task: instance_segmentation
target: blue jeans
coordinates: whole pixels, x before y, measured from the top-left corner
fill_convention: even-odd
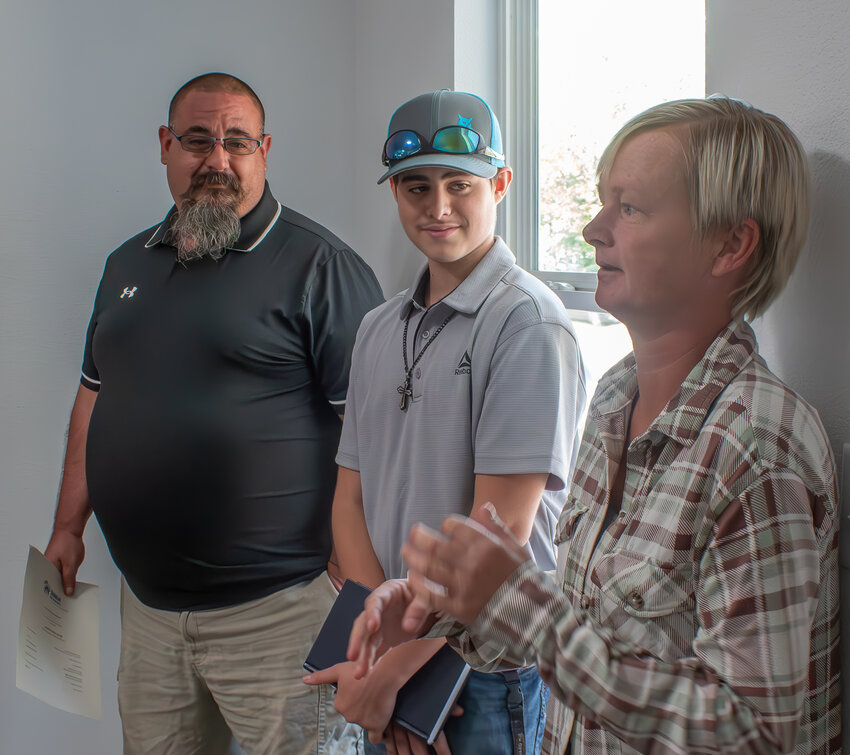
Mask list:
[[[458,702],[464,711],[462,717],[449,717],[444,730],[453,755],[476,755],[481,752],[490,755],[513,755],[514,751],[507,702],[508,689],[504,677],[498,673],[485,674],[472,670]],[[523,695],[523,718],[526,747],[526,755],[539,755],[542,742],[549,691],[534,667],[519,670],[520,685]],[[364,735],[365,755],[380,755],[386,752],[384,745],[372,745]]]

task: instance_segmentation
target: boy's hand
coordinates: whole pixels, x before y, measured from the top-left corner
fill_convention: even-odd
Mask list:
[[[388,669],[377,671],[366,679],[355,678],[353,663],[340,663],[305,676],[301,680],[310,685],[327,684],[338,684],[333,706],[347,721],[358,724],[367,732],[372,743],[380,742],[390,724],[398,690],[407,679],[398,680]]]
[[[437,755],[452,755],[444,733],[440,734],[431,747],[422,739],[398,724],[391,723],[384,736],[383,742],[387,750],[387,755],[431,755],[432,751]],[[457,707],[457,712],[453,711],[451,715],[459,715],[463,712]]]

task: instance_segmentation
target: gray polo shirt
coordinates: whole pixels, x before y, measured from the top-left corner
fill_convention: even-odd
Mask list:
[[[517,266],[513,255],[500,238],[472,272],[452,293],[427,309],[422,302],[427,265],[410,288],[366,315],[358,332],[352,362],[343,431],[336,463],[360,472],[366,520],[372,543],[387,578],[399,578],[406,572],[399,551],[412,525],[420,521],[436,528],[448,514],[471,512],[476,474],[549,473],[549,477],[530,542],[535,558],[543,569],[555,569],[553,537],[556,520],[565,499],[565,488],[575,456],[586,397],[584,371],[572,326],[561,301],[544,284]],[[403,330],[408,313],[407,357],[409,365],[450,313],[454,314],[414,368],[408,411],[401,411],[399,387],[404,381]]]

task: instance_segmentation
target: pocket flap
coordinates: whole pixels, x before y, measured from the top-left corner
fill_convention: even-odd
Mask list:
[[[639,618],[651,618],[679,612],[693,611],[695,606],[691,563],[663,564],[641,555],[623,552],[613,552],[601,558],[595,566],[590,579],[606,597],[615,602],[630,615]]]

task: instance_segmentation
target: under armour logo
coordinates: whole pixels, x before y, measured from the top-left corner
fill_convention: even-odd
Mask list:
[[[465,127],[471,127],[472,116],[471,118],[465,118],[459,115],[458,118],[458,125]]]
[[[122,294],[120,296],[121,299],[128,298],[133,298],[137,290],[138,286],[133,286],[132,289],[129,287],[125,287]]]

